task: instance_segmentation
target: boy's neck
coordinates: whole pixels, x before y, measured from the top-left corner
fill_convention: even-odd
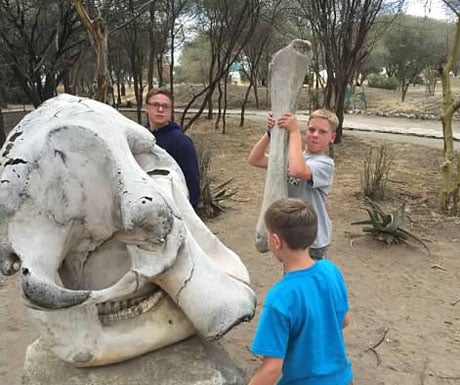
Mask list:
[[[298,251],[292,251],[288,253],[283,259],[284,271],[286,273],[291,271],[307,269],[315,264],[315,262],[309,255],[308,249],[304,250]]]
[[[308,147],[307,149],[306,147],[305,152],[306,153],[310,155],[327,155],[328,157],[329,153],[329,148],[327,148],[322,151],[314,152],[308,151]]]

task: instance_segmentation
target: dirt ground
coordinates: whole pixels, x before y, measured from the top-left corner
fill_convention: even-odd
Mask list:
[[[363,236],[359,226],[350,226],[350,222],[367,217],[363,209],[360,180],[363,167],[363,156],[371,146],[378,147],[381,142],[377,139],[372,141],[345,137],[344,142],[335,148],[336,171],[333,190],[329,199],[329,209],[334,228],[330,257],[342,270],[348,285],[351,310],[353,315],[351,324],[345,332],[349,354],[353,362],[356,384],[370,385],[385,384],[411,385],[460,384],[460,286],[460,219],[444,218],[437,213],[440,155],[440,150],[401,143],[386,143],[394,161],[388,186],[388,197],[381,205],[387,208],[395,208],[407,199],[408,220],[406,228],[424,239],[431,252],[431,256],[416,244],[400,244],[389,247]],[[246,167],[244,154],[261,133],[260,124],[248,128],[233,127],[226,136],[199,132],[193,134],[218,150],[213,159],[213,173],[219,182],[234,176],[238,193],[235,199],[226,203],[227,211],[209,225],[225,243],[240,254],[249,270],[259,301],[257,316],[253,322],[239,326],[225,337],[226,345],[236,361],[250,376],[261,362],[248,351],[264,295],[268,288],[281,277],[281,267],[272,256],[259,254],[253,244],[254,232],[264,187],[265,171]]]
[[[371,147],[378,147],[382,140],[349,136],[345,135],[343,143],[335,146],[336,171],[333,189],[329,199],[329,210],[333,223],[333,235],[330,257],[342,270],[348,286],[353,321],[345,332],[348,350],[352,361],[356,385],[441,385],[460,384],[460,218],[444,218],[438,211],[438,191],[440,179],[441,150],[406,143],[387,142],[388,149],[394,161],[390,174],[387,197],[382,204],[385,208],[394,209],[406,199],[408,216],[406,228],[423,238],[431,252],[431,256],[416,243],[395,245],[388,247],[363,235],[359,226],[350,226],[351,221],[366,218],[360,184],[364,156]],[[225,244],[237,252],[248,268],[259,301],[256,316],[252,322],[239,325],[224,337],[223,342],[237,364],[250,376],[258,367],[260,360],[248,351],[266,291],[282,275],[282,267],[271,255],[257,253],[254,244],[254,234],[265,183],[265,171],[252,168],[246,164],[246,157],[251,146],[263,132],[263,124],[248,121],[244,128],[238,127],[236,121],[230,119],[225,136],[215,130],[211,123],[203,121],[189,132],[196,142],[209,146],[212,152],[212,174],[217,184],[233,177],[232,187],[238,189],[238,193],[224,204],[226,210],[221,216],[209,222],[211,228]],[[10,278],[0,277],[0,311],[1,329],[0,384],[19,385],[25,349],[38,336],[20,300],[16,277]]]

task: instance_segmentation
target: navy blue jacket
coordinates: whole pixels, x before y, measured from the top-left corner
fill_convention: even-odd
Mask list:
[[[164,149],[173,157],[180,167],[184,175],[189,193],[189,200],[193,207],[196,208],[199,202],[200,192],[200,177],[199,168],[196,151],[191,138],[184,134],[176,122],[169,122],[167,125],[162,127],[157,130],[152,132],[155,137],[157,145],[158,145]],[[148,121],[145,126],[149,129]]]

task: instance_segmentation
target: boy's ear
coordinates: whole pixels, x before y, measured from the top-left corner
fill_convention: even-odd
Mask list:
[[[331,138],[330,142],[331,144],[335,142],[336,134],[337,133],[333,133],[331,134]]]
[[[282,237],[278,234],[277,233],[273,233],[272,235],[273,239],[273,245],[276,250],[279,250],[281,248],[283,241]]]

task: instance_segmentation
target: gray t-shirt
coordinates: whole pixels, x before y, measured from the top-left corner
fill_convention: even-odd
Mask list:
[[[311,204],[316,212],[318,219],[317,237],[311,246],[313,248],[321,248],[329,245],[330,243],[332,228],[332,224],[326,209],[326,199],[331,189],[333,180],[334,168],[334,161],[327,155],[315,155],[306,153],[304,157],[305,162],[310,167],[312,174],[312,180],[301,180],[290,177],[288,181],[288,197],[299,198]]]

